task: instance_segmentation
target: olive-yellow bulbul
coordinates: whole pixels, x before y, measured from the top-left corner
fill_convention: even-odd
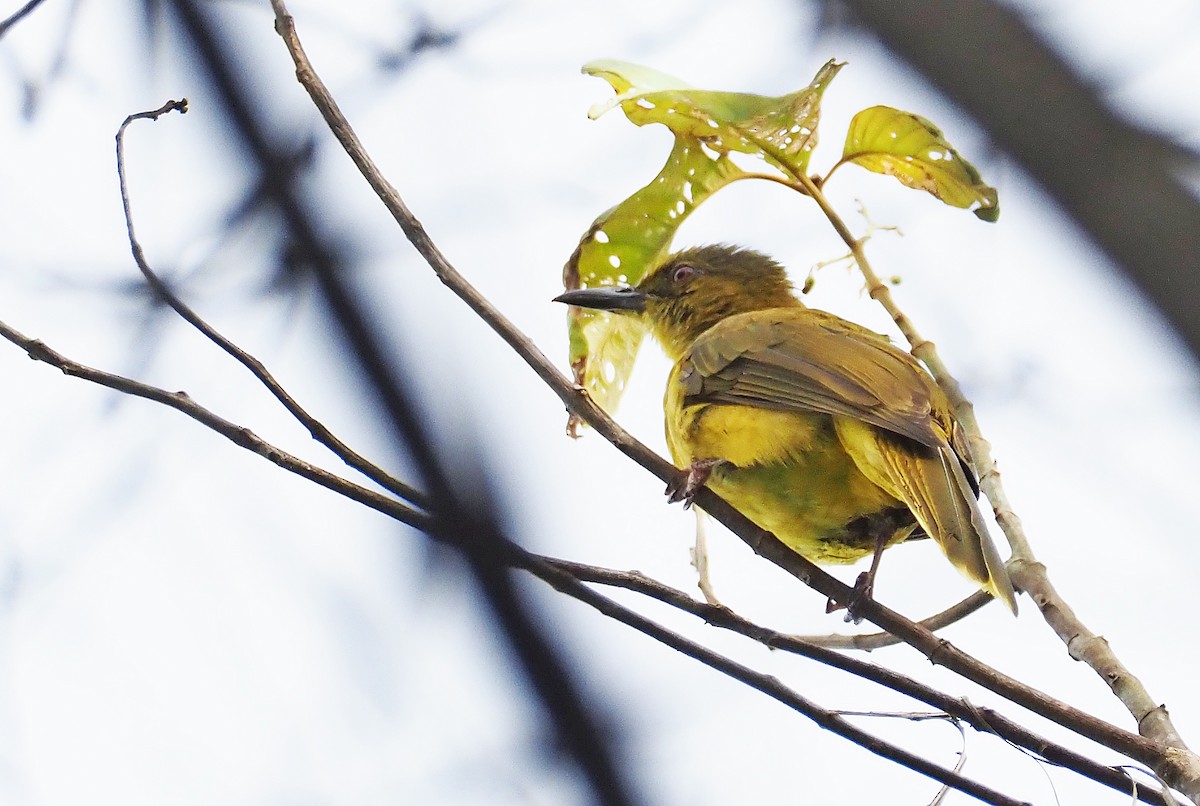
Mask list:
[[[570,291],[556,298],[563,303],[642,316],[674,364],[665,393],[666,439],[674,461],[684,472],[672,490],[674,499],[688,499],[704,484],[801,555],[821,563],[847,563],[912,537],[931,536],[954,566],[1016,612],[1015,596],[1008,574],[990,538],[976,500],[978,489],[968,450],[944,393],[913,357],[878,334],[829,313],[807,308],[794,294],[784,269],[771,258],[751,250],[718,245],[688,249],[671,255],[632,288],[603,287]],[[869,597],[874,567],[860,583]]]

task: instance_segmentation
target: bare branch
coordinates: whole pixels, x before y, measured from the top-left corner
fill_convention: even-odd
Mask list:
[[[1180,134],[1173,138],[1129,120],[1089,70],[1071,66],[1060,48],[1036,31],[1030,20],[1039,14],[1037,7],[975,0],[926,0],[918,5],[877,0],[844,0],[860,21],[876,31],[887,45],[984,126],[997,146],[1013,156],[1025,169],[1158,306],[1195,355],[1200,355],[1200,318],[1196,318],[1194,301],[1200,293],[1200,202],[1185,177],[1194,175],[1199,162]],[[978,70],[980,52],[1004,53],[985,70]]]
[[[508,540],[499,544],[509,565],[530,571],[559,590],[710,667],[759,690],[816,722],[820,726],[899,764],[996,806],[1019,806],[1023,803],[963,776],[959,772],[936,765],[854,726],[835,712],[822,708],[768,675],[761,674],[681,636],[587,588],[567,570],[574,564],[530,554]],[[0,320],[0,335],[25,351],[29,357],[60,369],[63,373],[127,394],[160,403],[183,413],[245,448],[282,468],[429,534],[433,538],[446,541],[445,526],[395,501],[308,464],[254,435],[248,428],[231,423],[195,402],[185,393],[166,390],[87,366],[62,356],[42,342],[25,336]]]
[[[156,110],[132,114],[125,118],[116,135],[117,168],[128,239],[134,260],[154,293],[184,320],[249,370],[286,409],[298,421],[307,429],[312,437],[349,465],[391,492],[423,509],[428,509],[428,500],[421,492],[399,480],[356,452],[338,438],[322,423],[306,411],[274,377],[263,363],[220,333],[184,303],[150,267],[135,233],[124,161],[124,136],[126,128],[135,120],[155,120],[172,111],[187,112],[187,99],[169,101]]]
[[[616,447],[666,483],[676,469],[624,431],[548,361],[538,348],[473,287],[445,258],[397,192],[376,167],[331,94],[313,70],[301,46],[293,22],[282,0],[272,0],[276,30],[284,41],[296,67],[297,78],[344,149],[411,242],[440,279],[512,347],[564,402],[571,412],[581,417]],[[1154,769],[1168,782],[1186,792],[1200,792],[1200,776],[1177,750],[1121,729],[1051,697],[987,665],[879,603],[869,599],[860,609],[867,619],[918,649],[931,660],[1037,713]],[[752,549],[834,602],[848,604],[852,589],[788,548],[705,487],[700,490],[696,503],[746,542]],[[817,190],[808,179],[809,192]]]
[[[808,176],[798,175],[794,178],[803,185],[852,252],[866,283],[869,295],[884,307],[910,344],[912,353],[925,364],[952,402],[956,415],[968,438],[973,459],[980,471],[980,485],[993,507],[997,521],[1004,532],[1012,549],[1009,568],[1014,583],[1034,600],[1047,623],[1066,645],[1071,658],[1085,661],[1106,683],[1134,717],[1140,734],[1166,746],[1171,765],[1181,777],[1177,779],[1166,778],[1177,785],[1190,780],[1190,786],[1180,786],[1195,800],[1200,794],[1200,757],[1191,752],[1174,726],[1165,707],[1152,698],[1144,686],[1113,653],[1107,641],[1087,628],[1057,592],[1051,583],[1045,566],[1034,557],[1030,544],[1003,488],[990,444],[983,436],[972,405],[938,354],[933,343],[923,337],[892,297],[891,290],[876,274],[866,256],[863,241],[855,237],[813,181]]]
[[[628,776],[617,762],[610,740],[589,699],[585,697],[558,646],[552,642],[504,559],[501,519],[482,474],[459,465],[462,474],[451,475],[444,461],[454,447],[435,439],[415,401],[410,382],[400,370],[397,354],[366,309],[355,283],[345,249],[327,234],[310,196],[262,115],[264,99],[248,83],[234,43],[214,25],[211,6],[199,0],[174,0],[171,5],[200,65],[211,81],[216,99],[228,118],[232,135],[261,173],[264,201],[278,213],[294,259],[288,263],[309,273],[327,309],[345,358],[362,373],[365,390],[388,427],[388,440],[406,455],[430,502],[429,511],[436,517],[443,540],[463,558],[468,584],[473,584],[497,634],[511,651],[510,658],[545,718],[559,760],[573,766],[596,802],[605,806],[625,806],[635,801]],[[458,453],[465,461],[475,463],[473,454]]]
[[[4,20],[0,22],[0,38],[7,34],[10,29],[41,5],[44,0],[29,0],[24,6]]]
[[[184,392],[173,392],[91,367],[66,358],[39,340],[27,337],[0,320],[0,336],[24,350],[30,358],[57,368],[67,375],[80,378],[115,391],[163,404],[188,416],[238,445],[289,471],[422,531],[431,531],[435,523],[430,516],[376,492],[352,483],[313,465],[261,439],[248,428],[228,421],[199,404]]]
[[[801,641],[833,649],[847,649],[871,651],[900,643],[898,637],[886,632],[846,635],[840,634],[814,635],[797,636]],[[988,592],[980,590],[946,609],[918,622],[920,626],[930,631],[935,632],[961,620],[994,600]]]
[[[1122,770],[1100,764],[1077,752],[1030,731],[1019,723],[991,709],[978,707],[961,698],[954,697],[885,667],[849,656],[803,638],[775,631],[747,620],[725,606],[701,601],[636,571],[622,571],[550,558],[542,559],[582,581],[612,586],[640,593],[702,619],[709,625],[741,634],[774,649],[802,656],[870,681],[929,705],[986,733],[991,733],[1051,763],[1071,770],[1122,793],[1129,793],[1132,789],[1129,775]],[[1139,786],[1137,798],[1144,802],[1169,806],[1162,792]]]
[[[693,642],[607,599],[605,607],[584,599],[603,613],[656,639],[668,646],[765,694],[812,719],[819,725],[879,755],[987,802],[1017,803],[1011,798],[963,778],[960,774],[931,763],[870,735],[843,719],[838,713],[824,709],[785,686],[772,676],[759,673]],[[576,572],[584,577],[597,571],[605,570],[547,558],[544,565],[551,566],[579,586]],[[726,608],[706,604],[691,599],[681,592],[676,592],[699,608],[730,613]],[[573,592],[563,589],[538,571],[531,568],[536,574],[562,591],[574,596]],[[855,664],[872,666],[863,662],[841,657]],[[1147,800],[1151,803],[1160,803],[1164,801]]]
[[[989,709],[978,709],[899,674],[752,624],[721,606],[708,605],[639,574],[613,571],[531,554],[508,543],[509,558],[514,565],[530,571],[559,590],[693,658],[758,689],[811,718],[832,731],[858,742],[856,729],[844,730],[838,719],[767,676],[759,674],[682,637],[582,586],[581,581],[594,581],[639,591],[705,619],[708,623],[747,635],[765,644],[818,660],[918,699],[1088,777],[1124,792],[1125,777],[1068,749],[1052,743]],[[63,373],[126,394],[151,400],[175,409],[278,466],[439,539],[440,530],[431,518],[402,504],[315,467],[264,441],[247,428],[224,420],[182,392],[172,392],[71,361],[40,341],[25,336],[0,320],[0,335],[25,351],[31,358],[58,368]],[[862,746],[966,792],[978,786],[968,781],[958,781],[947,771],[925,763],[908,763],[906,752],[872,740]],[[1159,804],[1167,802],[1149,789],[1138,794],[1143,802]],[[990,802],[1012,803],[1002,797]]]

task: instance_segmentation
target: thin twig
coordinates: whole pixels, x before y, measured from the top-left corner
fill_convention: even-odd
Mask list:
[[[992,709],[978,707],[961,698],[954,697],[891,669],[838,652],[800,637],[772,630],[749,621],[723,605],[709,604],[636,571],[623,571],[550,558],[542,559],[580,580],[630,590],[664,603],[704,620],[709,625],[741,634],[771,648],[805,657],[828,666],[834,667],[922,702],[987,733],[991,733],[1049,762],[1070,770],[1122,793],[1130,792],[1128,775],[1118,769],[1100,764],[1081,754],[1031,731],[1019,723]],[[1162,793],[1147,787],[1139,789],[1138,798],[1147,803],[1170,806]]]
[[[806,635],[795,637],[808,643],[833,649],[846,649],[870,651],[901,643],[900,639],[886,631],[877,633],[846,635],[841,634]],[[993,601],[993,597],[988,592],[980,590],[974,593],[948,608],[916,623],[931,632],[935,632],[957,622]]]
[[[29,0],[23,7],[11,15],[0,23],[0,38],[7,34],[10,29],[37,8],[45,0]]]
[[[925,364],[952,402],[958,421],[968,438],[972,457],[980,472],[980,486],[992,505],[997,522],[1005,534],[1013,552],[1008,565],[1013,582],[1033,599],[1047,623],[1064,643],[1073,659],[1085,661],[1105,682],[1134,717],[1140,734],[1169,747],[1182,776],[1193,783],[1188,795],[1194,799],[1200,796],[1200,757],[1191,752],[1173,724],[1165,707],[1150,696],[1145,687],[1113,653],[1107,641],[1087,628],[1051,584],[1046,567],[1036,559],[1021,523],[1004,490],[990,444],[983,436],[973,406],[938,354],[935,345],[921,335],[912,322],[894,301],[889,286],[880,279],[868,261],[862,241],[854,236],[823,194],[807,176],[797,175],[796,179],[803,184],[844,242],[849,246],[864,277],[869,295],[883,306],[909,343],[913,354]]]
[[[570,563],[530,554],[507,540],[501,546],[508,564],[528,570],[561,591],[712,668],[762,692],[815,721],[820,726],[846,738],[875,753],[940,782],[998,806],[1017,806],[1022,803],[953,771],[927,761],[858,728],[828,709],[823,709],[769,675],[762,674],[687,639],[589,589],[569,572]],[[392,518],[422,530],[435,539],[445,540],[444,529],[428,516],[405,505],[308,464],[254,435],[249,429],[224,420],[182,392],[172,392],[72,361],[36,339],[28,338],[0,320],[0,335],[25,351],[29,357],[60,369],[63,373],[126,394],[161,403],[188,416],[278,466]]]
[[[308,413],[274,377],[262,362],[219,332],[177,296],[150,266],[135,233],[125,168],[124,151],[124,136],[126,128],[135,120],[155,120],[171,111],[188,112],[187,99],[168,101],[158,109],[128,115],[119,128],[116,137],[117,168],[128,239],[135,262],[154,293],[184,320],[250,371],[260,382],[310,434],[317,441],[326,447],[347,464],[392,493],[422,509],[428,509],[428,500],[424,494],[393,476],[352,449],[333,434],[324,424]]]
[[[293,258],[290,267],[310,275],[344,349],[344,355],[360,373],[376,409],[387,426],[387,441],[404,453],[444,533],[445,542],[464,560],[465,581],[479,594],[474,600],[486,613],[530,695],[530,702],[544,719],[551,743],[561,751],[561,762],[572,766],[592,799],[600,806],[631,806],[635,800],[628,775],[617,762],[612,743],[592,705],[502,557],[502,518],[473,454],[461,454],[474,468],[458,463],[461,475],[451,473],[445,460],[455,448],[432,434],[426,413],[419,411],[410,379],[401,369],[395,350],[361,296],[344,248],[323,228],[316,204],[287,156],[280,151],[277,134],[266,124],[263,108],[267,100],[246,79],[246,65],[233,40],[219,30],[211,4],[200,0],[175,0],[171,4],[228,120],[235,139],[261,173],[263,194],[279,217]]]
[[[0,336],[24,350],[30,358],[56,367],[66,375],[83,379],[115,391],[163,404],[184,414],[246,449],[289,471],[404,523],[424,531],[434,530],[434,522],[431,517],[389,497],[352,483],[300,459],[257,436],[249,428],[232,423],[199,404],[185,392],[173,392],[88,366],[67,358],[37,339],[28,338],[0,320]]]
[[[312,466],[254,435],[249,429],[223,419],[182,392],[172,392],[71,361],[37,339],[28,338],[0,320],[0,335],[25,351],[30,358],[58,368],[63,373],[126,394],[160,403],[183,413],[242,447],[293,473],[437,538],[440,531],[431,518],[387,497]],[[622,584],[649,593],[702,617],[714,625],[734,629],[770,645],[815,658],[919,699],[1035,752],[1107,785],[1114,785],[1103,777],[1106,769],[1069,750],[1053,744],[990,710],[965,708],[964,703],[892,671],[817,647],[805,648],[796,639],[752,625],[726,609],[696,602],[677,590],[670,596],[661,595],[667,588],[643,577],[644,585]],[[526,553],[511,545],[513,565],[527,569],[560,590],[698,660],[760,690],[840,733],[839,726],[823,723],[823,711],[766,676],[746,669],[662,628],[647,619],[581,586],[581,580],[611,581],[617,572]],[[1163,803],[1149,790],[1141,799],[1149,803]],[[686,598],[690,606],[679,605]]]
[[[292,19],[281,0],[272,0],[276,30],[284,41],[296,67],[297,77],[343,148],[417,250],[443,282],[489,325],[561,399],[571,412],[586,420],[600,435],[665,483],[677,472],[674,467],[623,430],[580,389],[566,379],[538,348],[487,300],[449,263],[391,184],[382,176],[333,98],[312,67],[302,49]],[[1200,792],[1200,775],[1191,775],[1190,768],[1158,742],[1130,733],[1060,701],[994,669],[876,601],[868,599],[860,608],[864,617],[918,649],[931,660],[1063,726],[1146,765],[1183,790]],[[842,604],[849,603],[852,589],[788,548],[770,533],[763,530],[707,488],[700,489],[696,503],[746,542],[752,549],[826,597]]]
[[[954,766],[955,771],[961,774],[967,759],[966,744],[967,746],[967,735],[961,723],[955,720],[954,724],[960,734],[962,741],[962,747],[959,753],[959,762]],[[943,786],[936,797],[929,806],[940,806],[945,800],[950,791],[948,787]]]

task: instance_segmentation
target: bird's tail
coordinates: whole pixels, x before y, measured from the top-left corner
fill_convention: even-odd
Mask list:
[[[1014,615],[1017,611],[1015,594],[1010,578],[991,538],[975,497],[975,492],[960,461],[948,444],[937,447],[925,446],[850,418],[834,418],[839,437],[861,471],[873,482],[908,506],[924,531],[936,541],[952,564],[961,572],[1007,605]]]
[[[1004,564],[992,540],[974,494],[974,490],[958,458],[949,447],[938,449],[938,460],[928,459],[921,462],[927,472],[938,474],[941,478],[932,481],[936,483],[922,485],[933,494],[929,496],[929,515],[935,530],[934,536],[949,560],[961,571],[1006,604],[1015,616],[1017,609],[1014,589]],[[928,530],[921,513],[917,512],[918,521]]]

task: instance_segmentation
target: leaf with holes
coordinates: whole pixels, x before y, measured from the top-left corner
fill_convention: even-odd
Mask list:
[[[696,138],[680,136],[656,179],[598,218],[587,231],[564,268],[563,279],[567,289],[638,283],[649,269],[664,256],[678,227],[699,204],[724,185],[747,175],[725,156],[707,152]],[[586,389],[598,405],[610,412],[615,411],[647,330],[643,323],[634,316],[570,307],[567,312],[571,363],[576,382]],[[567,428],[574,434],[576,422],[573,417]]]
[[[874,172],[893,176],[906,186],[927,191],[948,205],[970,209],[982,220],[993,222],[1000,216],[996,188],[985,185],[977,170],[957,153],[934,124],[920,116],[885,106],[875,106],[859,112],[852,120],[848,131],[842,159],[839,164],[854,163]]]
[[[695,89],[681,80],[655,70],[619,61],[601,60],[585,65],[582,72],[606,79],[618,94],[608,102],[593,107],[588,114],[594,119],[618,105],[635,125],[661,123],[680,136],[694,137],[717,154],[737,152],[758,156],[789,174],[803,173],[816,144],[820,102],[824,90],[844,64],[832,60],[825,64],[808,86],[794,93],[778,97]]]
[[[634,124],[663,123],[675,133],[677,139],[665,166],[653,181],[594,221],[564,268],[564,285],[568,289],[635,283],[667,253],[677,228],[696,207],[725,184],[751,176],[732,162],[730,151],[758,156],[788,175],[804,173],[816,142],[821,94],[843,64],[830,60],[805,89],[780,97],[698,90],[663,72],[623,62],[599,61],[586,65],[582,72],[604,78],[618,94],[611,100],[589,110],[593,119],[618,105]],[[571,363],[576,382],[588,391],[597,404],[611,413],[617,406],[647,330],[640,321],[627,315],[571,308],[568,315]],[[575,434],[578,423],[573,416],[567,425],[569,433]]]

